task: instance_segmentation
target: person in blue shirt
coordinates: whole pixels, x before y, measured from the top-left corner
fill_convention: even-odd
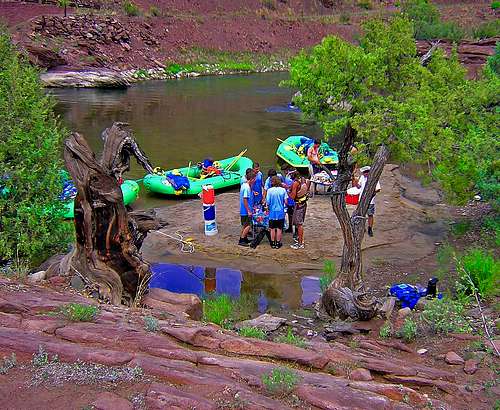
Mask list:
[[[253,192],[254,196],[253,200],[254,204],[261,204],[263,200],[263,176],[261,171],[260,170],[260,165],[258,162],[254,162],[253,165],[253,170],[256,176],[255,181],[252,187]]]
[[[252,169],[248,169],[246,173],[246,177],[247,181],[242,183],[240,190],[240,217],[242,228],[239,240],[238,245],[243,246],[249,246],[250,242],[247,237],[251,227],[252,213],[253,195],[251,187],[255,181],[255,174]]]
[[[293,223],[292,225],[293,218],[293,214],[295,202],[290,196],[290,193],[293,182],[293,178],[296,171],[294,168],[287,168],[282,170],[285,172],[285,177],[283,178],[283,182],[284,186],[287,191],[287,212],[289,224],[288,228],[285,232],[289,233],[293,233]]]
[[[264,190],[263,197],[264,203],[265,203],[267,191],[271,188],[271,180],[273,176],[278,176],[283,182],[283,178],[281,174],[278,174],[276,170],[271,168],[268,172],[268,176],[265,181],[264,186]]]
[[[269,211],[269,226],[271,233],[271,248],[281,248],[282,244],[281,240],[285,217],[285,207],[287,195],[286,191],[282,186],[282,180],[277,176],[273,176],[271,180],[271,188],[268,189],[266,196],[266,201]]]

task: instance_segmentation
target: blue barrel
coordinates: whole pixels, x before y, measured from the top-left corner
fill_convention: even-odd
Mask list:
[[[207,221],[212,221],[216,219],[215,216],[215,205],[212,204],[212,205],[203,204],[203,208],[204,220]]]

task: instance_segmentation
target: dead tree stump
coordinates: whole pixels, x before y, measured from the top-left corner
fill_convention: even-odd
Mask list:
[[[140,298],[151,276],[150,265],[143,260],[139,250],[148,231],[162,227],[166,224],[156,219],[153,213],[136,212],[129,216],[124,204],[120,184],[123,172],[129,169],[131,155],[135,156],[139,162],[148,172],[152,172],[151,164],[139,147],[126,125],[122,123],[114,123],[112,127],[103,132],[104,148],[100,161],[96,160],[95,156],[84,137],[75,132],[65,141],[64,152],[65,163],[78,191],[75,201],[74,212],[74,222],[76,234],[76,244],[73,250],[60,261],[49,268],[47,276],[56,274],[66,276],[79,275],[87,285],[93,286],[98,292],[100,298],[113,304],[131,304]]]

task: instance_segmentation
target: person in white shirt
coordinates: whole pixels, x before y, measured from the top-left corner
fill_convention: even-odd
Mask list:
[[[375,193],[371,199],[367,214],[368,216],[368,235],[373,238],[373,231],[375,208],[375,196],[381,189],[380,183],[377,182]],[[361,176],[357,182],[357,186],[360,190],[360,198],[362,194],[366,185],[371,167],[369,166],[365,166],[360,168]]]

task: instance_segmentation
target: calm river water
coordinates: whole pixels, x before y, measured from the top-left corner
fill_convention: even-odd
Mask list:
[[[280,82],[288,78],[288,73],[267,73],[263,74],[200,77],[187,79],[144,82],[123,90],[83,89],[54,89],[50,91],[58,100],[57,110],[67,127],[86,136],[95,151],[101,151],[100,133],[115,121],[128,122],[132,127],[135,137],[153,165],[167,169],[189,165],[190,160],[194,163],[208,156],[218,159],[236,155],[248,147],[247,156],[261,163],[261,167],[265,170],[276,165],[275,153],[278,143],[277,138],[283,139],[292,134],[305,134],[312,137],[321,136],[321,131],[315,124],[302,122],[300,113],[287,111],[287,106],[294,91],[279,86]],[[166,205],[168,201],[151,196],[142,191],[137,207],[148,207]],[[128,177],[134,179],[143,177],[144,171],[134,163]]]

